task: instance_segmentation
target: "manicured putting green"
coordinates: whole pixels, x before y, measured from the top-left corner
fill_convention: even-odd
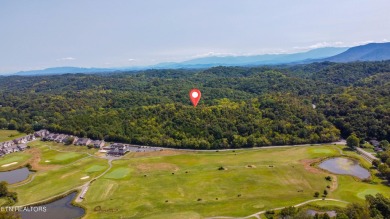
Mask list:
[[[94,165],[89,168],[84,171],[86,172],[95,172],[103,170],[107,168],[106,166],[100,165]]]
[[[124,178],[130,173],[130,169],[129,168],[119,167],[120,168],[116,168],[108,173],[103,177],[110,179],[120,179]]]

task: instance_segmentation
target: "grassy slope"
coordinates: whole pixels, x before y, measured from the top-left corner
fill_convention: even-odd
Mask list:
[[[182,217],[195,218],[203,216],[216,216],[220,215],[233,216],[244,216],[263,210],[283,206],[288,206],[312,199],[315,191],[322,192],[328,184],[324,179],[327,173],[314,173],[307,172],[298,160],[312,158],[339,155],[339,150],[334,146],[329,147],[305,147],[283,148],[229,152],[215,152],[186,154],[173,156],[138,158],[114,162],[114,168],[103,178],[96,181],[91,187],[83,203],[88,209],[92,209],[99,205],[120,210],[115,213],[97,213],[89,210],[87,218],[109,218],[113,216],[127,216],[161,218],[179,215]],[[376,192],[389,193],[390,189],[382,185],[372,185],[356,181],[350,176],[339,176],[339,188],[330,194],[328,198],[338,198],[348,201],[363,201],[358,194],[362,192]],[[228,168],[224,171],[217,171],[218,166]],[[247,168],[246,165],[255,165],[257,168]],[[269,165],[275,165],[271,169]]]
[[[23,152],[16,152],[18,153],[13,153],[5,155],[4,157],[0,158],[0,171],[6,171],[19,168],[20,167],[26,164],[27,164],[27,162],[31,157],[31,155],[27,153]],[[0,142],[2,142],[14,139],[26,135],[23,133],[21,133],[15,130],[0,130]],[[14,162],[18,162],[17,164],[6,167],[1,167],[2,165],[12,163]],[[13,135],[13,138],[8,136]]]
[[[4,157],[0,158],[0,171],[6,171],[16,169],[21,167],[28,163],[28,161],[32,156],[32,155],[25,152],[16,152],[18,153],[13,153],[5,155]],[[1,167],[1,166],[7,164],[12,163],[14,162],[18,162],[17,164],[5,167]]]
[[[46,171],[37,172],[35,177],[33,181],[29,183],[12,189],[12,191],[17,191],[19,200],[18,204],[22,205],[25,204],[45,199],[55,195],[60,194],[66,191],[82,185],[88,181],[80,179],[85,176],[90,176],[90,178],[96,177],[104,171],[104,168],[96,171],[88,171],[95,166],[105,166],[105,169],[109,167],[106,160],[93,158],[87,158],[82,160],[78,161],[64,167]]]
[[[2,142],[12,140],[26,135],[25,133],[21,133],[15,130],[0,130],[0,142]]]

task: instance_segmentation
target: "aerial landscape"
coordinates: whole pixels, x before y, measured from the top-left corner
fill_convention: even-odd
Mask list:
[[[368,1],[352,1],[325,3],[294,3],[282,1],[284,6],[266,1],[192,1],[185,3],[175,0],[145,2],[141,1],[93,2],[73,1],[57,2],[43,1],[19,3],[11,1],[0,2],[0,24],[4,33],[0,39],[0,171],[0,218],[31,219],[117,218],[220,219],[236,218],[261,219],[390,219],[390,42],[389,3],[383,0],[372,3]]]

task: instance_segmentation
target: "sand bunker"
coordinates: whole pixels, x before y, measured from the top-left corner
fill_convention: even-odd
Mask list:
[[[49,160],[44,161],[47,163],[52,162]]]
[[[13,162],[11,163],[5,164],[0,167],[6,167],[17,164],[19,162]]]
[[[87,179],[91,176],[86,176],[79,179],[85,180],[83,179]]]

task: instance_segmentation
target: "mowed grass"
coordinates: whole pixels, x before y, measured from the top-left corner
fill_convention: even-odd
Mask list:
[[[313,206],[329,209],[332,209],[332,207],[336,207],[345,208],[348,204],[343,202],[339,202],[330,200],[320,200],[322,201],[318,201],[312,202],[308,205]]]
[[[65,152],[72,152],[85,153],[93,155],[94,154],[99,150],[95,148],[88,149],[87,146],[83,146],[67,145],[61,144],[63,143],[58,143],[50,141],[46,141],[36,140],[37,141],[30,142],[28,145],[32,147],[44,148],[48,148]]]
[[[62,164],[62,165],[71,163],[84,157],[89,156],[86,154],[74,152],[60,152],[53,150],[52,150],[45,148],[46,149],[42,149],[42,152],[40,164]]]
[[[78,160],[85,157],[90,156],[86,153],[82,152],[68,151],[69,147],[77,147],[75,146],[64,146],[63,144],[52,142],[44,142],[37,140],[39,141],[29,142],[31,143],[27,144],[33,148],[39,148],[41,153],[40,158],[40,164],[43,165],[47,164],[45,165],[55,164],[62,165],[69,164]]]
[[[0,130],[0,142],[3,142],[15,139],[26,135],[25,133],[21,133],[15,130]]]
[[[329,183],[323,178],[330,174],[323,172],[316,173],[308,172],[304,167],[301,160],[341,155],[339,149],[335,146],[311,146],[306,147],[295,147],[252,150],[244,150],[213,152],[202,152],[167,156],[134,158],[114,161],[112,170],[92,184],[82,204],[88,208],[86,218],[111,218],[115,217],[140,218],[198,218],[216,216],[224,216],[243,217],[264,210],[280,207],[294,205],[312,199],[315,192],[322,192]],[[390,188],[380,184],[374,185],[356,181],[351,176],[338,176],[339,184],[338,188],[329,194],[328,198],[337,198],[347,201],[364,201],[358,197],[360,192],[369,191],[374,188],[379,192],[386,194],[390,193]],[[113,213],[99,213],[92,210],[97,206],[103,206],[107,209],[111,208],[119,210]],[[227,170],[218,170],[222,166]]]
[[[35,173],[35,177],[33,181],[27,184],[17,187],[9,188],[18,193],[18,205],[26,204],[42,200],[62,193],[75,188],[84,184],[88,181],[80,179],[81,178],[89,175],[91,179],[101,174],[104,170],[108,168],[107,160],[101,159],[91,158],[87,158],[82,160],[75,162],[70,165],[63,167],[51,170],[39,172]],[[101,166],[106,168],[101,168],[96,171],[90,171],[90,169],[97,166]]]
[[[27,164],[28,160],[32,157],[32,155],[25,152],[16,152],[14,153],[8,154],[3,157],[0,158],[0,171],[5,171],[15,169],[26,164]],[[6,167],[2,167],[2,165],[13,163],[13,162],[17,162],[17,164],[11,165]]]

